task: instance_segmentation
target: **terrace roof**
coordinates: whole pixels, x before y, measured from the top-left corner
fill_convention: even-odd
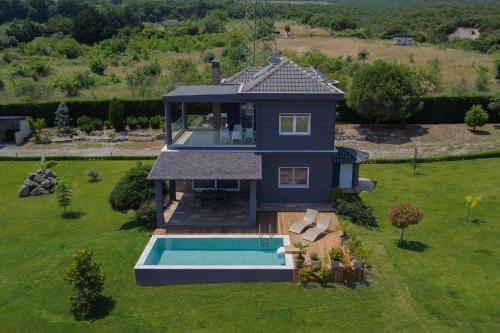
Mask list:
[[[148,179],[155,180],[163,179],[176,180],[192,180],[196,179],[201,180],[258,180],[262,179],[262,157],[251,152],[224,152],[202,151],[162,151],[148,177]]]

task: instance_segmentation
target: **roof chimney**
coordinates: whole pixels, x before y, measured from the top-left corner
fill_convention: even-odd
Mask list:
[[[214,58],[211,63],[212,67],[212,84],[220,84],[221,80],[220,63],[218,59],[216,58]]]
[[[271,53],[271,58],[273,66],[274,64],[278,64],[281,60],[280,54],[277,50],[273,50]]]

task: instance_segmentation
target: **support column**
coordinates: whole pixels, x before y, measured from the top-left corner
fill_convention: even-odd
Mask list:
[[[250,183],[250,192],[249,190],[250,197],[249,204],[250,220],[252,225],[256,226],[257,224],[257,181],[255,180],[251,180]]]
[[[176,181],[174,180],[169,180],[169,191],[170,201],[172,201],[176,200]]]
[[[171,106],[170,102],[164,102],[165,116],[166,126],[165,141],[168,147],[172,144],[172,130],[171,111]]]
[[[163,200],[163,184],[162,180],[154,180],[155,193],[156,205],[156,211],[157,227],[163,227],[164,221]]]
[[[187,129],[188,125],[187,116],[187,107],[186,102],[182,102],[181,105],[182,112],[183,126],[184,129]]]

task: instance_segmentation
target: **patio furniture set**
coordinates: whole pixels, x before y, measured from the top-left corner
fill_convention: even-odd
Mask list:
[[[325,233],[329,230],[332,220],[330,216],[322,216],[317,219],[318,211],[311,209],[307,209],[306,213],[303,219],[296,222],[290,227],[289,231],[295,233],[300,234],[306,230],[302,237],[302,239],[312,242],[317,241],[318,237]]]
[[[253,143],[254,139],[254,135],[253,128],[244,128],[239,124],[235,124],[233,127],[233,131],[230,131],[229,128],[225,127],[220,128],[220,144],[228,143],[232,144],[238,141],[240,144],[244,144],[248,142]]]

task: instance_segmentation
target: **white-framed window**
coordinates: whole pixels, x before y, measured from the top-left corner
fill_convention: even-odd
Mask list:
[[[310,135],[311,129],[311,114],[307,113],[281,113],[279,116],[279,135]]]
[[[239,191],[240,187],[240,183],[239,180],[192,180],[192,189],[195,191],[209,190],[213,190],[217,189],[231,191]]]
[[[278,167],[278,188],[309,188],[309,167]]]

